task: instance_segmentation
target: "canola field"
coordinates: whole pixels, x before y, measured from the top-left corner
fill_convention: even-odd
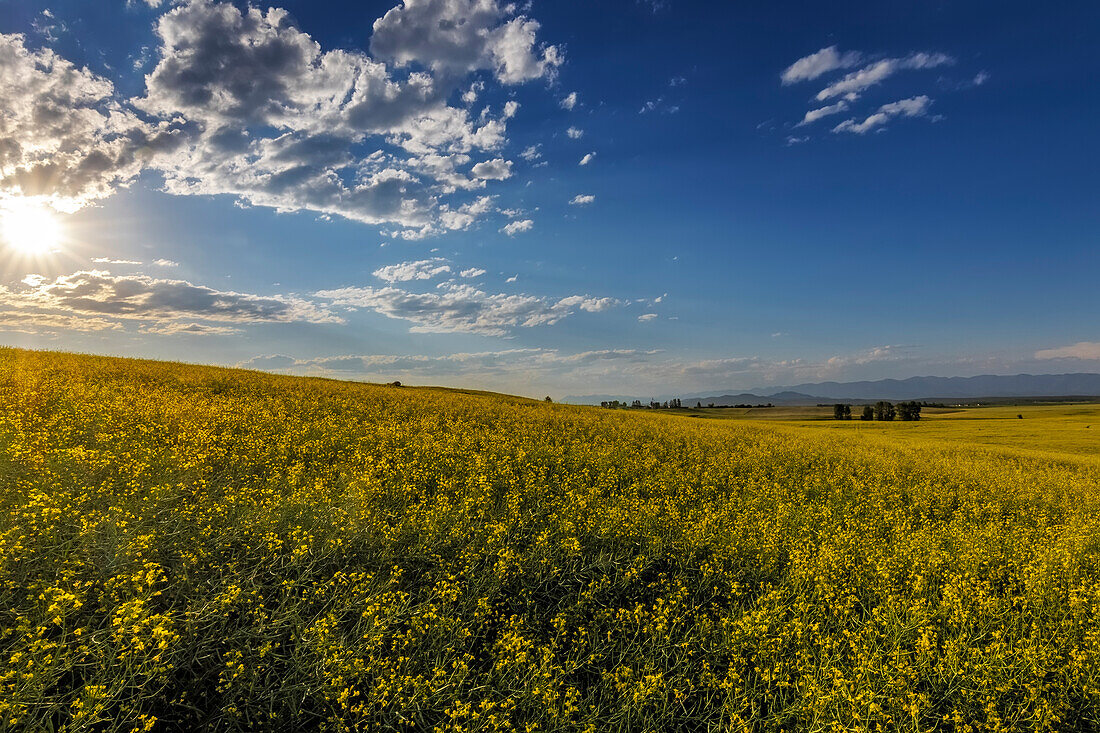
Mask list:
[[[162,363],[0,349],[0,728],[8,730],[755,731],[1051,731],[1100,729],[1100,464],[967,443],[968,422],[956,420],[956,438],[921,439],[924,426],[945,430],[946,419],[875,431],[719,420],[553,405],[495,395],[369,385]]]

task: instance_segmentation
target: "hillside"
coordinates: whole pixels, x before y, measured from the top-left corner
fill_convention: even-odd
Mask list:
[[[1100,549],[1100,466],[919,439],[922,423],[824,429],[566,406],[492,395],[340,382],[174,364],[0,348],[0,728],[30,730],[751,730],[860,729],[870,718],[888,729],[1096,729],[1100,724]]]

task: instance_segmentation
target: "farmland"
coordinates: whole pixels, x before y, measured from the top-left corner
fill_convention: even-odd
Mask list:
[[[917,423],[734,420],[563,406],[491,394],[361,384],[163,363],[0,348],[0,727],[31,730],[306,729],[564,731],[640,730],[1083,730],[1100,728],[1100,415],[1095,406],[1001,408],[933,414]]]

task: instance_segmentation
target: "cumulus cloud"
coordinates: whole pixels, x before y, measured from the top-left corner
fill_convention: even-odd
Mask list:
[[[443,283],[434,292],[416,293],[394,287],[353,287],[317,292],[317,297],[330,300],[335,306],[370,309],[387,317],[413,322],[412,332],[461,332],[504,337],[514,329],[556,324],[579,309],[591,312],[605,310],[618,302],[610,299],[585,296],[571,296],[557,300],[522,294],[486,293],[470,284]]]
[[[1041,360],[1062,359],[1100,360],[1100,342],[1078,342],[1072,345],[1056,348],[1040,350],[1035,353],[1034,358]]]
[[[80,69],[48,48],[35,51],[26,48],[24,36],[0,34],[0,95],[4,100],[0,115],[0,196],[38,196],[48,201],[57,210],[72,212],[132,182],[147,162],[159,152],[169,151],[180,145],[180,131],[174,123],[148,124],[118,103],[112,82],[85,69]]]
[[[69,331],[96,332],[122,329],[122,325],[117,322],[97,317],[84,317],[51,313],[10,311],[0,314],[0,332],[9,332],[33,334],[40,334],[46,332]]]
[[[884,125],[893,118],[898,116],[911,117],[925,116],[931,101],[927,96],[921,96],[901,100],[891,103],[882,105],[875,113],[869,116],[861,122],[857,122],[853,119],[845,120],[833,128],[833,132],[849,132],[857,134],[862,134]]]
[[[578,96],[576,92],[572,92],[560,100],[560,105],[563,109],[570,110],[574,109],[578,101]]]
[[[520,157],[529,162],[532,162],[542,157],[541,153],[539,149],[542,145],[537,144],[526,147],[520,154]]]
[[[859,52],[847,52],[842,54],[838,52],[836,46],[830,46],[797,60],[782,73],[781,78],[784,85],[815,79],[824,74],[837,69],[852,67],[860,63],[862,56]]]
[[[468,268],[460,271],[459,275],[463,278],[469,279],[479,277],[486,274],[486,270],[481,268]]]
[[[282,9],[244,6],[212,0],[179,0],[154,23],[158,42],[142,96],[121,100],[110,81],[71,64],[49,50],[29,51],[22,36],[0,36],[0,91],[6,100],[0,115],[0,195],[43,195],[57,208],[70,211],[109,195],[148,167],[162,173],[166,192],[181,195],[231,195],[248,205],[270,207],[282,212],[311,211],[381,226],[398,226],[406,239],[455,229],[444,220],[467,204],[444,198],[511,176],[511,162],[496,157],[474,163],[470,153],[499,151],[507,141],[506,126],[519,107],[510,99],[497,116],[447,104],[467,74],[488,71],[500,83],[509,85],[551,76],[563,59],[556,47],[537,42],[538,23],[497,0],[409,0],[375,22],[371,56],[355,50],[325,50]],[[468,86],[463,102],[471,105],[485,84],[481,78]]]
[[[376,277],[387,282],[403,282],[417,280],[427,280],[442,274],[450,273],[451,269],[444,258],[436,258],[407,262],[384,266],[371,273]]]
[[[161,258],[155,260],[150,264],[160,267],[171,268],[178,267],[180,263],[170,260]]]
[[[406,0],[375,21],[370,47],[375,56],[401,65],[416,64],[440,73],[461,75],[480,70],[490,70],[501,83],[512,84],[553,75],[563,59],[557,46],[536,44],[539,23],[522,15],[510,18],[515,6],[501,4],[495,0]]]
[[[588,205],[594,203],[596,196],[589,194],[578,194],[572,198],[569,202],[570,205],[579,206]]]
[[[338,323],[344,321],[326,308],[298,297],[281,295],[265,296],[218,290],[184,281],[154,278],[143,275],[113,275],[105,271],[89,270],[56,277],[53,281],[39,276],[30,276],[18,287],[0,286],[0,305],[17,310],[58,312],[62,314],[153,321],[167,321],[185,318],[197,318],[218,322],[289,322]]]
[[[533,220],[529,219],[523,219],[510,222],[500,229],[501,232],[509,236],[514,236],[519,233],[525,232],[531,230],[534,226]]]
[[[585,166],[589,164],[593,160],[596,155],[596,152],[590,152],[582,157],[578,164],[581,166]]]
[[[584,135],[584,131],[576,127],[570,126],[566,131],[566,135],[572,139],[579,139]]]

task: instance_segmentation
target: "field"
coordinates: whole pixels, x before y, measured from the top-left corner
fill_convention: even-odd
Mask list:
[[[487,394],[367,385],[171,364],[0,349],[0,727],[13,730],[292,730],[557,731],[1095,730],[1100,728],[1100,478],[1095,407],[1011,408],[1008,413],[965,411],[904,424],[706,420],[666,414],[562,406]]]

